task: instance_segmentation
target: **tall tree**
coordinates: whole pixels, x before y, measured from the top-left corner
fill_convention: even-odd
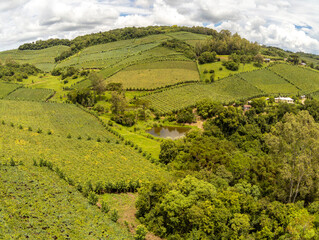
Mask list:
[[[295,115],[289,112],[283,117],[282,122],[277,123],[270,133],[266,137],[266,141],[270,149],[274,159],[277,161],[279,170],[278,187],[278,191],[283,190],[281,198],[289,203],[294,202],[299,199],[309,199],[313,198],[317,188],[318,188],[319,166],[319,126],[309,114],[307,111],[302,111]]]

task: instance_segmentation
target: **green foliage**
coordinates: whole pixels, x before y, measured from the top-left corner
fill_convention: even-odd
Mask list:
[[[145,226],[143,225],[138,225],[136,229],[136,233],[134,237],[135,240],[145,240],[146,238],[147,230]]]
[[[161,144],[161,151],[159,157],[160,162],[167,164],[174,160],[177,155],[177,148],[175,142],[172,140],[164,140]]]
[[[117,222],[119,218],[118,211],[115,209],[113,209],[110,214],[110,218],[113,222]]]
[[[8,83],[0,82],[0,98],[2,98],[6,97],[6,96],[14,91],[20,87],[22,86],[18,84]]]
[[[224,62],[223,65],[224,67],[225,65],[226,69],[233,71],[237,71],[239,67],[239,66],[236,62],[232,61],[227,61],[229,62]]]
[[[198,59],[199,64],[211,63],[215,61],[216,59],[216,52],[209,52],[208,51],[201,53],[201,54]]]
[[[98,201],[98,197],[94,192],[90,192],[88,195],[88,202],[92,205],[96,205],[96,204]]]

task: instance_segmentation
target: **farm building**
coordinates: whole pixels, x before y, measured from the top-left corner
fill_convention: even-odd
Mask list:
[[[276,104],[277,103],[282,102],[289,103],[293,104],[294,102],[294,100],[292,98],[288,97],[278,97],[276,98],[275,99]]]
[[[246,111],[250,110],[251,106],[252,105],[244,105],[243,108],[244,111]]]

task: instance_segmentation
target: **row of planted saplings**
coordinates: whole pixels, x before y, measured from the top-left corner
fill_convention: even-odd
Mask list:
[[[9,126],[13,127],[18,126],[18,130],[19,129],[23,130],[25,128],[20,124],[21,125],[16,125],[10,121]],[[43,130],[40,128],[39,128],[34,132],[41,134],[43,133]],[[48,130],[47,133],[49,135],[53,135],[53,131],[52,130]],[[27,129],[28,131],[32,132],[33,130],[31,126],[30,125]],[[89,140],[93,140],[93,138],[89,136],[87,136],[86,140],[91,141]],[[109,143],[112,141],[106,137],[105,142]],[[71,139],[72,137],[73,136],[69,133],[67,136],[68,139]],[[102,142],[102,140],[99,136],[96,140],[98,142]],[[6,125],[7,124],[3,119],[1,122],[2,125]],[[83,137],[79,135],[76,139],[81,140],[82,138]],[[116,143],[119,144],[119,142],[117,139]]]
[[[56,173],[61,179],[65,181],[70,185],[76,187],[77,191],[79,191],[83,196],[87,198],[89,203],[92,205],[98,206],[97,205],[99,199],[98,195],[106,193],[119,193],[136,192],[140,187],[140,181],[136,180],[131,180],[127,182],[122,180],[114,183],[110,182],[103,183],[99,181],[94,187],[90,181],[89,181],[82,185],[80,183],[76,184],[74,180],[69,177],[58,167],[54,167],[54,165],[52,162],[45,160],[41,158],[38,162],[33,158],[33,165],[40,167],[46,167],[50,170]],[[118,211],[115,209],[111,210],[110,206],[105,202],[103,201],[98,205],[103,213],[110,213],[110,219],[116,223],[119,218]]]

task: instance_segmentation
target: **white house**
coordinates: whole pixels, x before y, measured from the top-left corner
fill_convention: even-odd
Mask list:
[[[294,102],[294,100],[292,98],[288,97],[277,97],[276,99],[275,97],[275,101],[276,103],[283,102],[289,103],[293,104]]]

